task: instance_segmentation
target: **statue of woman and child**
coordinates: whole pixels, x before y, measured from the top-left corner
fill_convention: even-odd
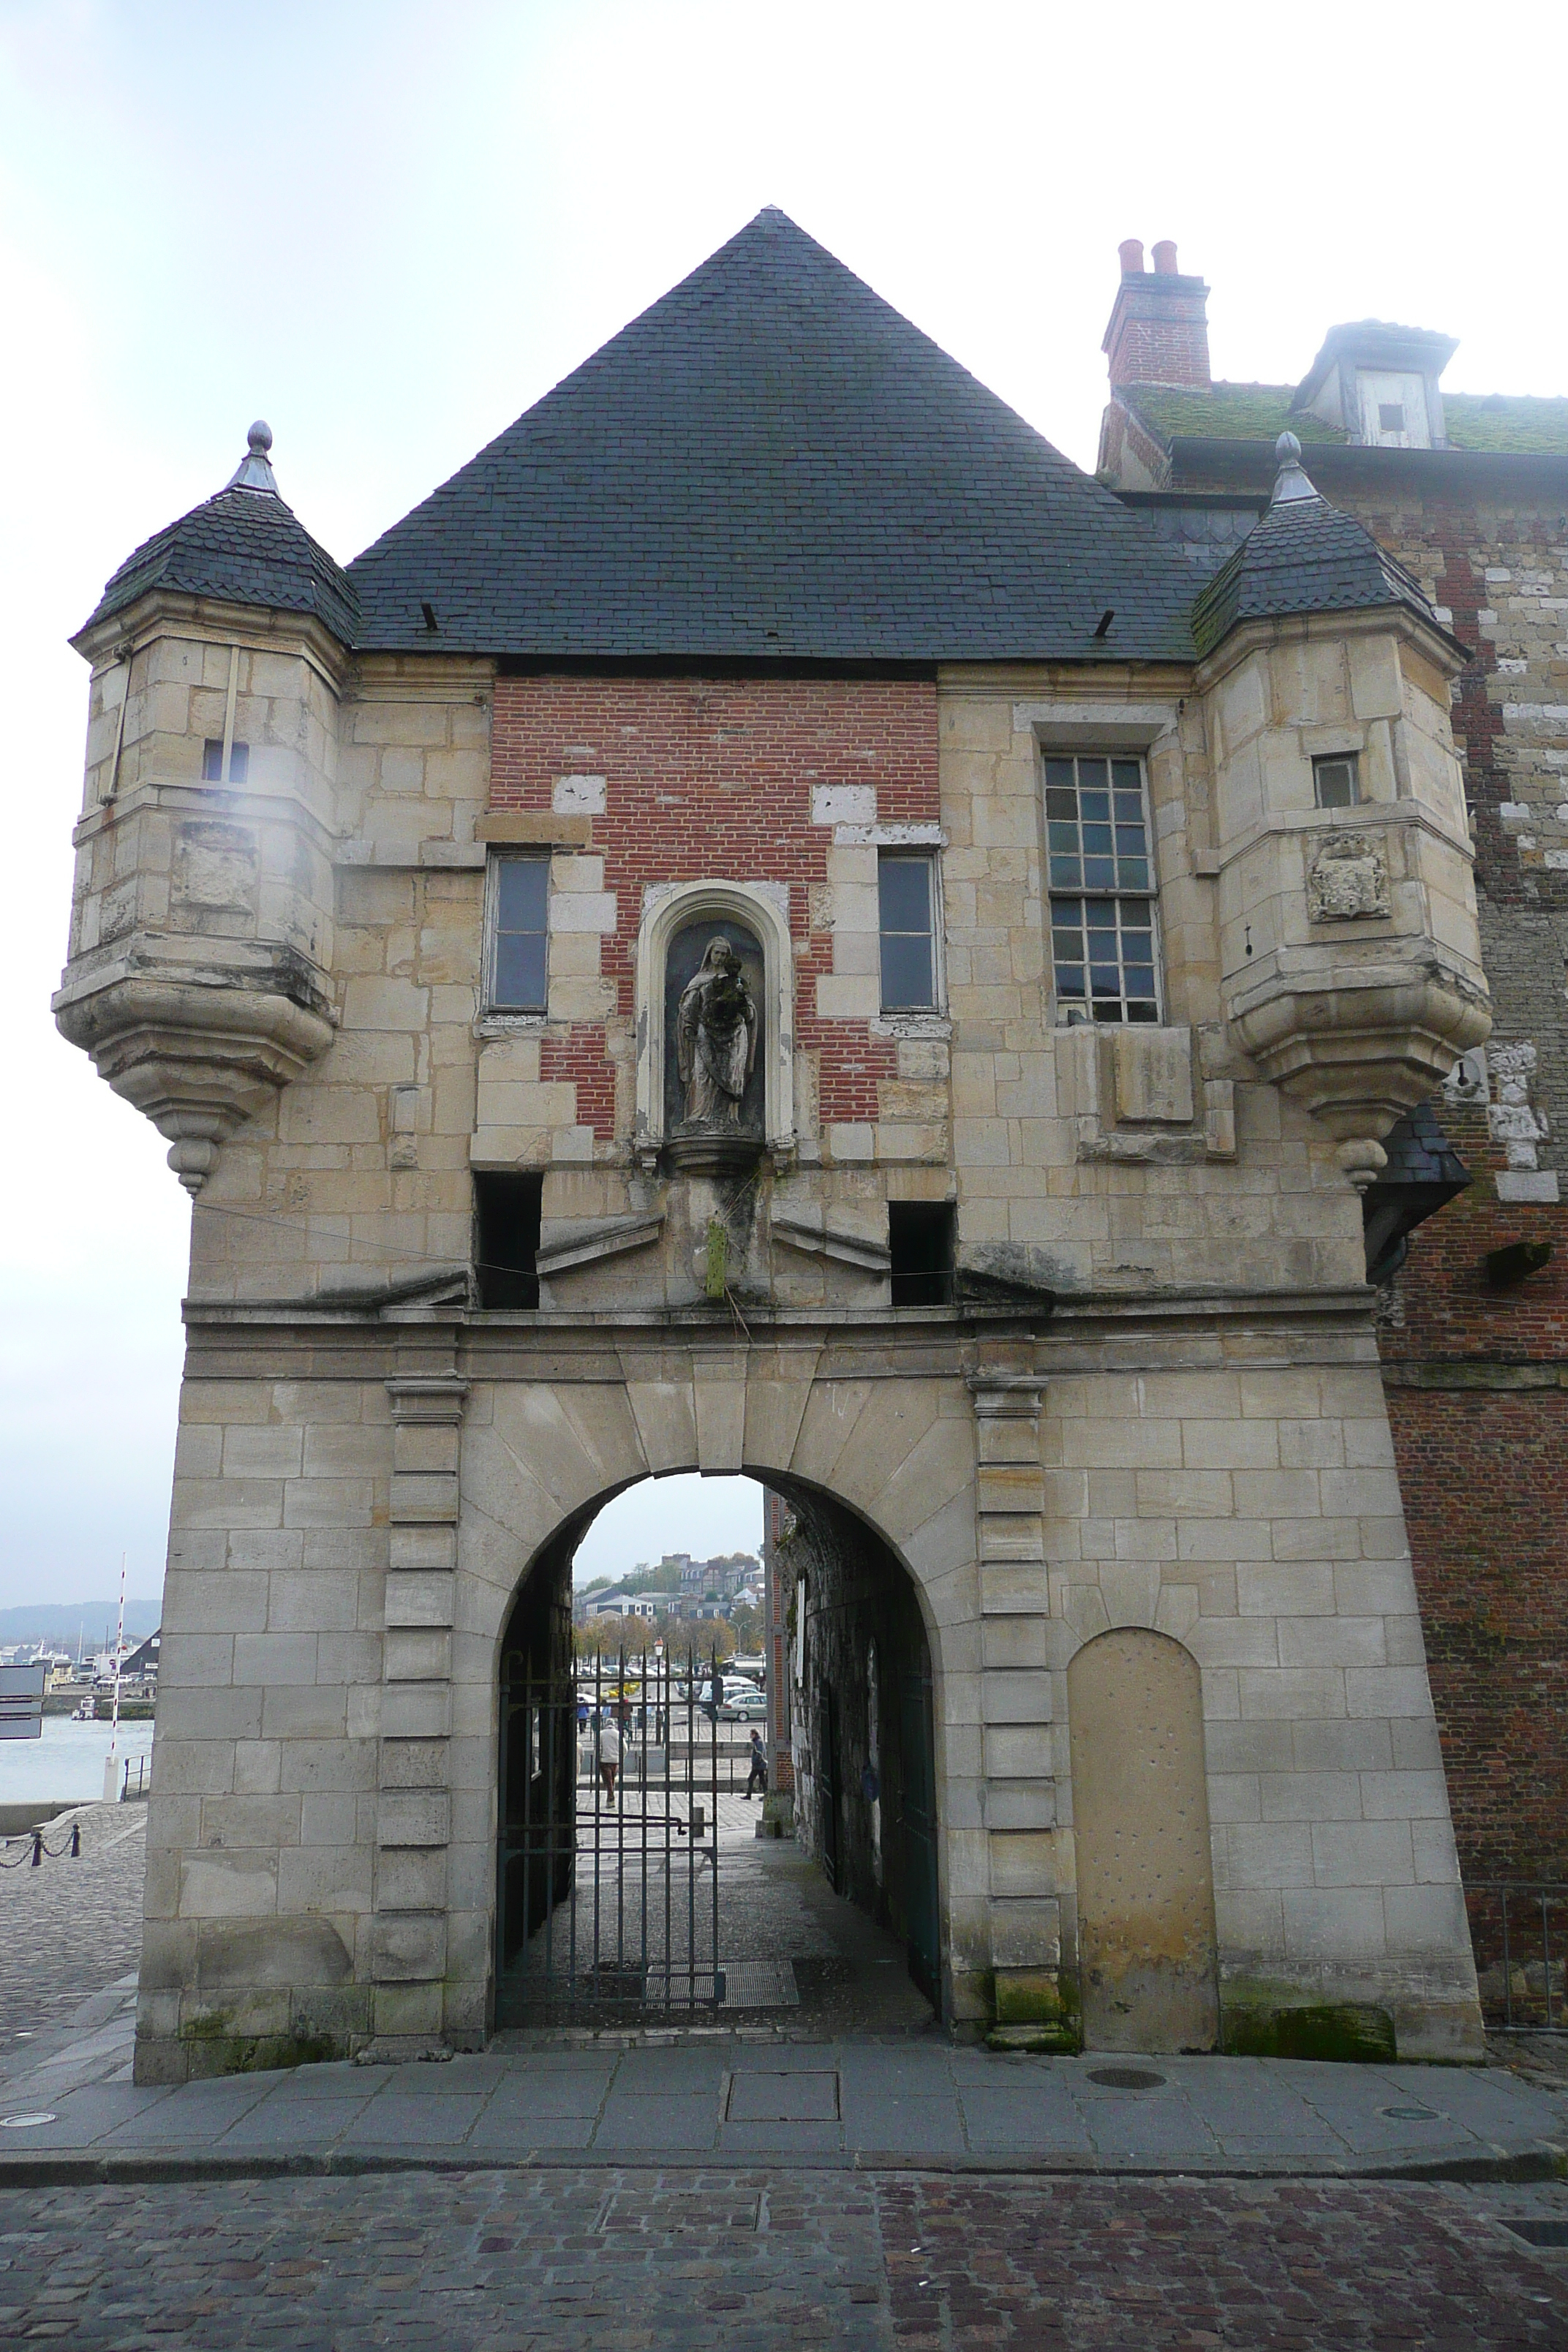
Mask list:
[[[676,1024],[677,1068],[685,1091],[686,1120],[693,1126],[739,1129],[742,1101],[755,1062],[759,1025],[758,1009],[742,971],[741,958],[731,942],[721,934],[710,940],[700,964],[680,996]]]

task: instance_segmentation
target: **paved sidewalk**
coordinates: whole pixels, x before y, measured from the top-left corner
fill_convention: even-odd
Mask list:
[[[85,1804],[56,1817],[44,1832],[49,1854],[37,1869],[30,1864],[30,1836],[21,1834],[0,1846],[0,2053],[17,2033],[65,2023],[84,1997],[137,1966],[142,1939],[147,1806],[134,1804]],[[73,1859],[67,1850],[73,1823],[79,1825],[81,1852]]]
[[[0,2180],[248,2173],[560,2165],[631,2166],[681,2161],[996,2171],[1543,2179],[1568,2172],[1568,2084],[1531,2083],[1503,2070],[1344,2065],[1226,2058],[1046,2058],[954,2047],[937,2038],[809,2040],[767,2032],[546,2044],[400,2066],[335,2064],[195,2082],[177,2089],[138,2087],[130,2079],[133,2020],[130,1980],[80,2008],[73,2026],[7,2052],[0,2064]]]

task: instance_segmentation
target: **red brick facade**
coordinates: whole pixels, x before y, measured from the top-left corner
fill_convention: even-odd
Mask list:
[[[1444,1123],[1476,1176],[1475,1184],[1412,1236],[1409,1257],[1391,1296],[1396,1319],[1381,1332],[1390,1412],[1461,1865],[1468,1879],[1568,1877],[1568,1264],[1562,1258],[1503,1288],[1487,1279],[1486,1255],[1518,1241],[1552,1240],[1563,1214],[1556,1205],[1500,1203],[1491,1179],[1503,1163],[1479,1111],[1444,1114]]]
[[[616,898],[617,929],[602,940],[601,973],[616,982],[618,1012],[633,1015],[636,945],[644,885],[710,877],[787,884],[796,961],[796,1049],[817,1056],[819,1112],[824,1122],[877,1119],[879,1085],[896,1075],[895,1048],[861,1020],[819,1018],[815,980],[833,969],[833,940],[823,904],[834,825],[812,823],[814,786],[874,786],[879,825],[936,824],[939,815],[935,680],[539,676],[497,680],[493,731],[490,804],[495,811],[549,811],[555,779],[587,772],[606,779],[606,812],[593,818],[591,853],[605,856],[604,889]],[[602,1026],[584,1023],[544,1041],[542,1075],[577,1082],[579,1119],[604,1140],[615,1134],[613,1076]]]

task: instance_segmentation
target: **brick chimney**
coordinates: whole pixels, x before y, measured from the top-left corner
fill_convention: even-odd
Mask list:
[[[1122,274],[1101,349],[1108,354],[1110,385],[1154,383],[1205,387],[1211,383],[1206,325],[1207,286],[1200,278],[1182,275],[1178,270],[1176,246],[1166,240],[1152,247],[1153,270],[1144,270],[1142,241],[1128,239],[1119,248]]]

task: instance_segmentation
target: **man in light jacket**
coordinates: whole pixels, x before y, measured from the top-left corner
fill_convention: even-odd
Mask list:
[[[608,1802],[616,1802],[616,1782],[622,1758],[622,1740],[612,1712],[605,1710],[602,1716],[596,1748],[600,1775]]]

